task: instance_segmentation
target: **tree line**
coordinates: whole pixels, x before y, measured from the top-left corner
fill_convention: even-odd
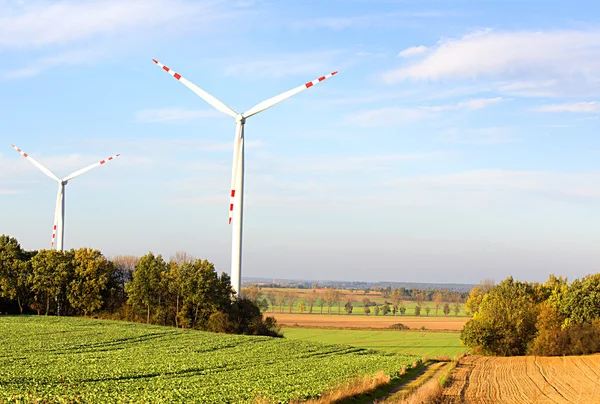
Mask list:
[[[592,274],[569,283],[567,279],[551,275],[545,283],[535,283],[521,282],[509,277],[496,286],[490,282],[486,282],[472,290],[467,302],[468,309],[474,313],[474,317],[466,324],[461,333],[461,340],[478,353],[503,356],[524,355],[544,355],[549,356],[590,354],[600,352],[600,274]]]
[[[322,315],[325,307],[327,314],[331,314],[331,308],[337,306],[338,314],[342,314],[342,305],[346,314],[352,314],[356,308],[362,303],[362,310],[365,315],[412,314],[419,316],[424,314],[428,316],[433,309],[429,306],[423,306],[428,300],[429,294],[421,293],[415,293],[412,300],[415,302],[414,313],[408,313],[404,301],[406,297],[406,292],[404,288],[391,289],[383,304],[379,304],[366,297],[361,297],[353,293],[348,294],[343,290],[332,288],[328,288],[318,291],[314,289],[309,293],[300,294],[291,289],[261,289],[257,284],[250,287],[242,289],[242,295],[257,303],[262,309],[267,310],[270,306],[273,314],[278,307],[279,313],[290,312],[296,307],[299,312],[311,314],[318,310]],[[434,306],[433,310],[436,316],[441,312],[446,316],[452,312],[457,316],[460,311],[461,298],[456,295],[449,295],[455,300],[451,303],[445,300],[450,296],[443,291],[431,292],[431,300]]]
[[[132,256],[118,256],[109,261],[99,250],[84,248],[62,252],[54,250],[25,251],[16,239],[3,234],[0,238],[0,313],[35,313],[39,315],[76,316],[93,316],[220,332],[279,336],[279,330],[273,317],[263,318],[260,306],[245,297],[236,298],[229,276],[225,273],[218,274],[212,263],[201,259],[195,259],[184,253],[179,253],[166,262],[160,254],[156,256],[151,252],[139,258]]]

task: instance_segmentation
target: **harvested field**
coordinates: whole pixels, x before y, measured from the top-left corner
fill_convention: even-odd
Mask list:
[[[359,316],[337,315],[303,314],[271,314],[267,314],[275,317],[279,324],[291,326],[322,327],[359,328],[385,328],[397,323],[401,323],[413,329],[421,329],[421,327],[432,330],[452,330],[456,331],[461,330],[469,318],[465,317],[453,317],[399,316]]]
[[[549,357],[536,357],[532,356],[507,358],[468,356],[463,359],[452,374],[452,383],[444,392],[444,403],[492,403],[497,404],[540,403],[600,403],[600,354],[591,356]]]

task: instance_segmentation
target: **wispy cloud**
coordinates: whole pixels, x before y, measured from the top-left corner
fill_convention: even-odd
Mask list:
[[[430,118],[441,112],[465,109],[468,110],[478,110],[497,103],[503,100],[500,96],[495,98],[486,98],[470,99],[451,104],[431,106],[420,106],[408,108],[402,107],[389,107],[367,110],[356,113],[349,116],[349,120],[362,125],[375,126],[380,126],[398,124],[404,124],[426,119]]]
[[[578,102],[576,103],[572,103],[552,104],[539,107],[535,109],[535,111],[542,112],[560,112],[583,113],[600,113],[600,102]]]
[[[382,74],[383,80],[388,83],[396,83],[409,79],[417,80],[472,79],[492,79],[500,82],[505,81],[504,86],[509,86],[515,83],[525,84],[530,92],[537,90],[540,84],[544,85],[544,93],[591,91],[588,87],[592,83],[597,90],[600,76],[600,30],[579,31],[573,30],[542,32],[533,31],[495,32],[491,30],[483,30],[458,38],[442,39],[420,60]]]
[[[442,138],[443,141],[452,143],[469,144],[492,145],[507,143],[514,143],[520,140],[515,136],[516,128],[508,127],[485,127],[483,128],[468,128],[464,129],[456,128],[451,128],[444,131]]]
[[[16,5],[5,2],[0,3],[0,43],[0,47],[11,48],[37,47],[66,44],[88,39],[100,35],[117,35],[124,30],[132,30],[155,27],[174,21],[189,21],[190,17],[200,17],[204,13],[214,15],[213,8],[217,2],[211,1],[195,2],[180,0],[109,0],[71,1],[67,0],[50,2],[39,0],[35,0]]]
[[[183,121],[204,118],[209,118],[221,116],[216,110],[192,110],[174,107],[175,108],[164,108],[144,110],[138,111],[136,114],[136,119],[138,122],[149,123]]]
[[[12,70],[8,70],[0,76],[5,79],[15,79],[31,77],[37,75],[46,70],[63,66],[86,64],[96,63],[102,55],[102,52],[98,49],[79,49],[62,52],[56,55],[39,59],[32,63],[26,66]]]
[[[429,49],[425,46],[421,45],[422,46],[414,46],[406,49],[400,52],[399,52],[398,56],[401,57],[410,57],[421,54],[427,51]]]
[[[326,17],[303,20],[292,23],[291,27],[297,29],[320,29],[341,30],[353,28],[390,27],[394,27],[409,23],[414,24],[414,19],[421,19],[438,18],[450,15],[452,14],[446,11],[426,10],[421,11],[393,12],[351,16],[346,16]]]
[[[453,104],[433,106],[423,106],[422,108],[433,111],[457,110],[462,109],[478,110],[497,103],[503,100],[500,96],[495,98],[485,98],[471,99],[463,101]]]
[[[233,63],[225,69],[225,75],[230,76],[263,77],[277,78],[298,75],[321,75],[329,72],[339,65],[334,62],[345,52],[337,50],[332,51],[287,53],[267,56],[259,59],[238,63]]]
[[[402,124],[406,124],[425,119],[432,116],[432,113],[423,109],[415,108],[388,107],[384,108],[374,109],[362,111],[351,115],[347,118],[352,122],[362,125],[369,126],[381,126]]]

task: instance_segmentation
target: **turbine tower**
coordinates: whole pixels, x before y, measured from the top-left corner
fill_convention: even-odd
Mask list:
[[[326,75],[259,103],[246,112],[239,114],[219,100],[158,61],[152,58],[156,64],[199,96],[205,101],[219,111],[234,118],[236,122],[236,129],[233,150],[233,161],[229,213],[229,224],[232,224],[232,242],[231,275],[232,286],[239,297],[241,287],[242,230],[243,220],[244,176],[244,128],[246,119],[277,104],[282,101],[332,76],[336,75],[337,71]]]
[[[121,155],[118,154],[76,171],[61,179],[44,166],[38,162],[29,155],[17,147],[13,143],[12,147],[35,166],[50,178],[58,182],[58,191],[55,212],[52,236],[52,248],[56,243],[56,249],[63,252],[64,230],[65,204],[65,187],[69,181],[90,170],[112,160]]]

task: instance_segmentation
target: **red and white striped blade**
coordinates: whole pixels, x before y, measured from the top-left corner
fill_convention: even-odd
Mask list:
[[[233,162],[232,167],[232,174],[229,209],[229,216],[228,223],[232,223],[234,208],[238,202],[241,195],[238,192],[238,178],[241,174],[240,171],[243,155],[243,125],[241,122],[237,122],[236,128],[236,132],[234,140]]]
[[[339,72],[335,71],[327,75],[319,77],[319,78],[276,96],[266,100],[256,105],[246,112],[241,115],[245,118],[247,118],[260,112],[271,107],[284,100],[309,88],[316,84],[329,78],[337,74]]]
[[[80,175],[96,167],[103,165],[109,161],[110,161],[120,156],[120,154],[116,154],[116,155],[109,157],[91,165],[84,168],[76,171],[70,174],[66,177],[65,177],[64,181],[68,181],[75,178]]]
[[[154,59],[152,59],[156,64],[175,78],[199,96],[205,101],[216,109],[230,116],[235,118],[237,115],[237,113],[225,104],[213,96],[197,86],[176,72],[172,70],[158,61]]]
[[[49,177],[55,180],[60,182],[61,180],[57,176],[44,166],[38,162],[29,155],[23,151],[13,144],[11,146],[31,163],[35,166],[41,171]]]
[[[51,246],[54,247],[56,241],[57,233],[57,227],[62,208],[62,206],[61,208],[62,199],[63,186],[61,182],[59,185],[56,202],[54,219],[52,235]]]

